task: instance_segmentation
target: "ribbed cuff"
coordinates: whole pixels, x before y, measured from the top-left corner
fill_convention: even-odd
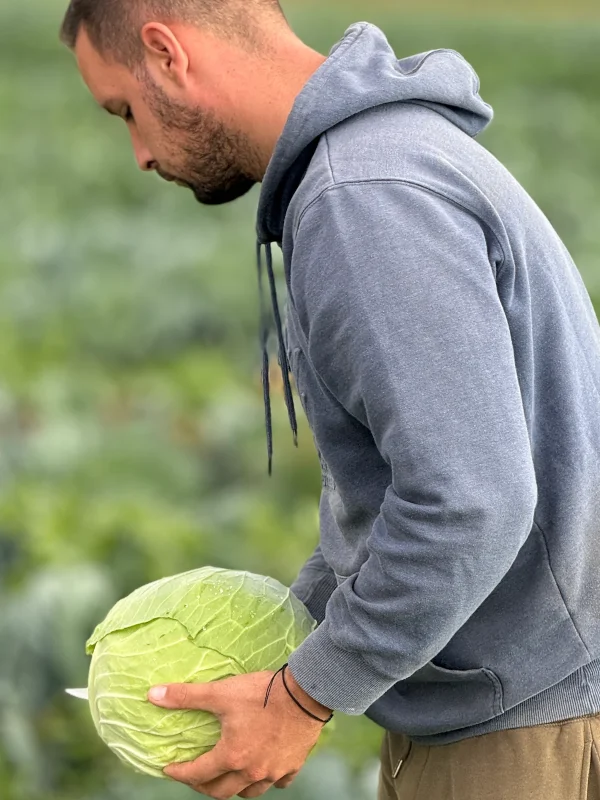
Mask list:
[[[365,661],[360,654],[348,652],[337,647],[330,638],[328,623],[326,619],[303,643],[289,658],[289,667],[298,684],[311,697],[327,707],[345,714],[358,716],[362,714],[396,682],[383,677],[374,671]]]

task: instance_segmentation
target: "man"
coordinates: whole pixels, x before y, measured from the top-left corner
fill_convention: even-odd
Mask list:
[[[204,708],[220,716],[223,736],[216,748],[196,761],[167,769],[167,774],[214,798],[259,797],[271,786],[287,787],[300,769],[331,711],[367,715],[385,729],[380,784],[381,800],[600,799],[600,624],[600,328],[582,279],[556,232],[523,188],[475,139],[492,119],[492,109],[480,98],[478,77],[459,54],[445,49],[398,60],[380,29],[366,23],[353,24],[326,59],[295,38],[275,0],[72,0],[61,33],[96,101],[126,122],[139,166],[188,187],[203,205],[230,202],[262,181],[257,231],[260,245],[265,246],[290,418],[296,427],[287,371],[291,367],[324,469],[320,544],[292,587],[320,623],[281,673],[259,673],[211,685],[158,687],[152,701],[167,708]],[[283,332],[277,305],[269,247],[273,241],[282,248],[288,289],[287,330]]]

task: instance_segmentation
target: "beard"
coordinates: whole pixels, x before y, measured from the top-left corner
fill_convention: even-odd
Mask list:
[[[249,192],[258,179],[260,158],[248,137],[243,133],[229,129],[210,112],[174,102],[147,72],[142,79],[145,90],[145,101],[161,125],[165,139],[169,142],[173,163],[182,164],[177,174],[166,172],[159,167],[155,170],[163,179],[175,182],[190,189],[199,203],[206,205],[219,205],[231,202]]]

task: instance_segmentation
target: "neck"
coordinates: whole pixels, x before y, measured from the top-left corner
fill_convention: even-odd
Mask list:
[[[221,46],[210,69],[214,87],[222,109],[227,111],[230,123],[250,139],[255,156],[251,168],[252,176],[258,183],[262,181],[278,140],[282,133],[297,96],[314,73],[325,62],[326,57],[304,44],[288,29],[278,30],[267,53],[245,53],[240,56],[240,49],[229,45]]]
[[[281,58],[264,66],[261,78],[255,85],[255,92],[252,97],[240,98],[240,110],[244,115],[246,130],[251,131],[261,161],[257,180],[262,180],[296,99],[308,81],[326,60],[324,56],[298,41],[297,46],[283,53]]]

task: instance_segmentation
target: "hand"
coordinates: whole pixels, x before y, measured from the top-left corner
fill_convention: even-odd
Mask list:
[[[259,672],[204,684],[171,684],[165,687],[153,687],[148,696],[150,701],[163,708],[205,710],[215,715],[221,723],[221,739],[214,748],[194,761],[171,765],[164,770],[166,775],[215,800],[228,800],[236,795],[245,798],[259,797],[274,785],[278,788],[287,788],[297,775],[319,738],[323,724],[313,719],[297,707],[284,688],[280,674],[275,679],[266,708],[263,708],[266,690],[275,672]],[[330,711],[303,693],[287,668],[286,680],[295,697],[313,713],[326,719]],[[154,693],[157,688],[166,691],[160,700]]]

